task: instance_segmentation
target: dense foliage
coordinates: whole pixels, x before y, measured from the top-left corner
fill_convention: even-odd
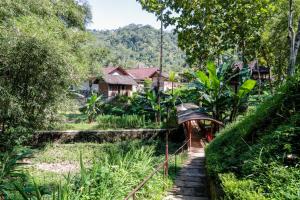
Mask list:
[[[43,162],[44,163],[58,164],[67,162],[78,165],[78,171],[67,174],[47,173],[47,171],[31,168],[27,169],[34,179],[36,183],[36,187],[42,197],[38,197],[38,192],[23,191],[23,198],[27,200],[32,199],[74,200],[79,199],[123,199],[144,179],[146,175],[150,174],[156,166],[164,160],[164,142],[153,140],[144,141],[136,140],[134,141],[128,141],[113,143],[105,143],[101,144],[91,143],[61,144],[50,145],[36,153],[36,157],[31,160],[36,164]],[[141,199],[162,199],[166,191],[174,180],[174,171],[170,169],[170,176],[164,178],[162,170],[149,180],[141,190],[137,193],[137,197]],[[170,152],[173,152],[179,145],[174,143],[169,143]],[[184,153],[182,156],[178,156],[177,163],[178,168],[184,157]],[[175,168],[173,158],[169,166]],[[48,186],[48,190],[42,190],[44,185]],[[16,194],[14,199],[21,199]],[[59,175],[59,179],[52,178]],[[66,175],[65,180],[62,175]],[[48,184],[53,186],[49,188]]]
[[[299,199],[300,178],[299,157],[300,120],[299,113],[300,109],[299,88],[299,79],[289,82],[284,86],[273,96],[269,98],[254,111],[222,130],[217,137],[206,149],[207,155],[207,168],[210,175],[220,181],[226,199]]]
[[[16,143],[28,132],[28,128],[33,129],[40,128],[55,114],[58,103],[65,95],[69,86],[79,81],[81,77],[87,74],[87,67],[89,63],[89,55],[84,51],[86,42],[90,38],[85,30],[85,25],[91,18],[87,4],[80,4],[76,1],[70,0],[55,1],[47,0],[40,1],[30,0],[23,0],[17,1],[5,0],[0,2],[0,108],[1,106],[0,115],[1,133],[8,133],[1,139],[1,143]],[[14,136],[8,140],[7,136]],[[16,133],[22,133],[20,136]]]
[[[162,18],[166,26],[171,25],[175,26],[175,31],[178,35],[178,43],[181,49],[185,51],[189,62],[199,67],[203,66],[206,60],[217,60],[221,61],[227,54],[233,54],[245,63],[255,59],[259,60],[259,65],[265,65],[272,68],[275,73],[275,77],[279,82],[287,73],[287,69],[289,61],[289,48],[291,40],[296,40],[295,50],[300,44],[300,6],[300,0],[294,0],[287,1],[283,0],[274,0],[276,1],[264,0],[259,1],[255,0],[246,1],[240,0],[236,1],[210,0],[196,0],[192,1],[188,0],[166,0],[162,1],[158,0],[137,0],[146,10],[156,14],[160,19]],[[291,10],[292,10],[293,19],[291,25],[294,29],[294,38],[288,37],[288,22],[289,2],[293,2]],[[300,56],[298,54],[298,65]]]
[[[160,31],[148,25],[144,26],[140,25],[130,24],[130,25],[114,30],[98,31],[94,30],[92,32],[96,38],[96,43],[102,46],[108,50],[108,56],[102,61],[103,65],[118,65],[126,67],[137,67],[138,65],[143,66],[159,66],[159,61]],[[177,43],[177,36],[170,32],[164,32],[164,45],[163,43],[164,56],[163,63],[165,71],[169,71],[172,69],[178,72],[185,64],[185,57],[183,52],[178,48]]]

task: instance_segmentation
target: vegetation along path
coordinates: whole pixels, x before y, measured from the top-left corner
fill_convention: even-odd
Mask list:
[[[204,148],[202,147],[200,142],[195,141],[199,138],[194,138],[195,135],[193,133],[192,142],[192,146],[189,153],[189,158],[179,173],[178,177],[176,178],[174,187],[168,194],[164,200],[209,200],[206,180],[205,165],[204,166],[205,157]]]

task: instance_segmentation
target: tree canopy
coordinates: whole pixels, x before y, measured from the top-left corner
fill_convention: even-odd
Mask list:
[[[175,30],[178,34],[178,42],[181,49],[185,51],[189,62],[198,66],[203,66],[203,63],[208,60],[217,60],[221,56],[229,52],[237,55],[239,59],[246,63],[254,59],[259,60],[261,64],[265,65],[272,66],[275,73],[285,75],[287,70],[289,49],[288,28],[288,11],[289,2],[281,0],[266,0],[258,1],[254,0],[246,1],[240,0],[236,1],[208,0],[192,0],[166,0],[162,1],[158,0],[137,0],[147,11],[155,13],[159,19],[164,21],[165,26],[171,25],[175,26]],[[292,26],[296,29],[298,25],[300,9],[299,8],[300,3],[299,0],[293,0],[293,9],[294,19]]]
[[[0,121],[2,132],[9,131],[13,128],[20,127],[27,127],[34,128],[41,127],[45,121],[51,114],[56,105],[65,94],[69,86],[79,81],[87,72],[89,61],[89,57],[84,50],[86,44],[90,36],[85,30],[85,25],[91,18],[88,6],[86,3],[80,4],[76,1],[72,0],[63,0],[59,1],[43,0],[39,1],[33,0],[5,0],[0,2],[0,108]]]
[[[116,30],[96,31],[97,30],[92,31],[96,38],[96,43],[101,47],[107,48],[108,56],[102,60],[103,65],[120,65],[126,67],[137,67],[138,65],[153,66],[159,66],[159,49],[160,41],[159,30],[156,29],[148,25],[145,26],[141,25],[130,24],[130,25],[120,28]],[[185,56],[183,52],[178,48],[177,43],[177,36],[170,32],[165,31],[164,34],[164,58],[163,62],[164,68],[167,71],[173,70],[178,71],[185,65]]]

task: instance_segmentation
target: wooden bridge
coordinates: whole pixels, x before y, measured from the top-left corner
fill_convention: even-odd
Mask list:
[[[184,149],[185,146],[188,146],[188,159],[179,172],[177,178],[176,178],[174,187],[170,190],[164,200],[210,200],[209,196],[205,165],[205,151],[204,153],[205,140],[209,141],[213,139],[214,133],[218,130],[220,126],[223,126],[222,122],[216,120],[202,112],[199,111],[199,107],[194,104],[182,104],[177,107],[178,124],[183,125],[185,134],[185,143],[174,153],[175,159],[175,170],[176,168],[176,154]],[[166,158],[164,162],[157,166],[157,168],[148,176],[132,191],[128,195],[124,200],[136,199],[136,193],[146,184],[148,180],[156,174],[159,170],[164,169],[164,175],[168,176],[168,164],[169,160],[168,147],[168,134],[166,134]]]
[[[209,141],[213,139],[214,130],[217,130],[222,123],[218,121],[199,111],[199,107],[193,104],[184,104],[177,106],[178,123],[184,125],[186,138],[189,142],[189,156],[187,161],[179,173],[175,181],[175,185],[168,195],[164,200],[208,200],[209,196],[207,180],[205,166],[205,159],[204,144],[203,140],[207,140]]]

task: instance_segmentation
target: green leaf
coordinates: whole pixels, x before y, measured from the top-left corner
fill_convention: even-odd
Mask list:
[[[209,73],[209,76],[214,77],[218,76],[216,74],[216,67],[214,63],[215,62],[209,61],[207,63],[207,69]]]
[[[237,94],[238,98],[242,98],[246,95],[255,87],[256,83],[256,81],[254,80],[250,80],[252,79],[245,81],[239,89]]]
[[[170,71],[169,75],[169,79],[171,82],[175,82],[176,74],[174,71]]]
[[[200,71],[196,72],[196,75],[199,82],[200,82],[207,87],[209,87],[209,78],[204,72]]]
[[[29,200],[29,198],[26,193],[23,189],[23,188],[18,185],[19,184],[14,183],[14,185],[15,189],[19,192],[24,200]]]
[[[209,79],[211,87],[215,92],[215,95],[219,89],[220,83],[220,81],[217,76],[217,72],[216,67],[214,63],[214,62],[209,61],[207,64],[207,68],[209,75]]]

